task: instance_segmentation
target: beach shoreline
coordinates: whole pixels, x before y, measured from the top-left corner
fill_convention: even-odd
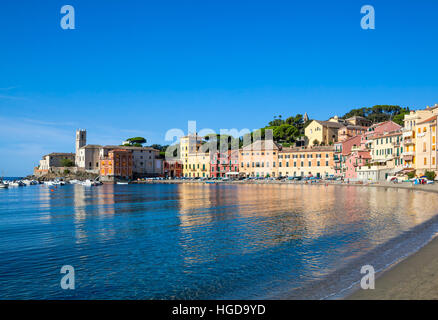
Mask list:
[[[417,251],[391,266],[379,274],[375,282],[375,289],[371,290],[363,290],[357,286],[356,290],[346,296],[344,299],[349,300],[438,300],[438,238],[436,236]]]

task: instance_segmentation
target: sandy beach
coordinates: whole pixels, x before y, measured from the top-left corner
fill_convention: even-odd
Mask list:
[[[357,300],[434,300],[438,299],[438,238],[435,238],[420,250],[384,272],[376,279],[374,290],[367,290],[359,289],[346,299]]]

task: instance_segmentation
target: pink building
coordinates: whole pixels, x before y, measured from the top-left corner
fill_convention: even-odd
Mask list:
[[[210,176],[218,178],[219,177],[226,177],[229,172],[238,174],[239,170],[239,154],[238,150],[229,150],[225,152],[217,152],[212,155],[210,161]]]
[[[376,124],[375,124],[368,128],[366,133],[365,134],[365,135],[376,134],[382,134],[386,132],[391,132],[396,131],[401,129],[402,127],[396,123],[392,121],[386,121]]]
[[[346,159],[351,153],[353,149],[355,150],[364,149],[364,146],[362,144],[362,139],[363,135],[359,135],[354,137],[349,138],[345,141],[336,143],[335,148],[335,175],[343,175],[346,171]]]
[[[342,142],[353,137],[360,135],[366,132],[368,128],[367,127],[351,125],[346,125],[338,130],[338,142]]]
[[[368,162],[371,158],[370,152],[367,150],[356,150],[358,151],[353,151],[351,154],[346,157],[345,166],[346,169],[345,174],[345,179],[348,180],[356,180],[357,178],[357,168],[360,167],[364,166],[368,164]]]

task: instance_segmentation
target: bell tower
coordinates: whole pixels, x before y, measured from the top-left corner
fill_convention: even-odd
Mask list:
[[[78,129],[80,130],[76,130],[76,138],[75,151],[76,163],[76,167],[79,163],[79,158],[78,160],[79,154],[79,149],[84,146],[86,145],[86,130],[84,129]]]

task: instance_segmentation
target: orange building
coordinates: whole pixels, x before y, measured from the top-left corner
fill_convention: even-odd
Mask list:
[[[100,174],[103,177],[105,177],[109,180],[114,180],[114,178],[119,178],[128,179],[132,178],[133,162],[132,152],[129,150],[120,149],[116,149],[108,152],[108,156],[101,159]]]
[[[182,177],[183,175],[183,166],[180,160],[164,160],[163,167],[163,173],[165,177],[175,178],[178,177]]]

